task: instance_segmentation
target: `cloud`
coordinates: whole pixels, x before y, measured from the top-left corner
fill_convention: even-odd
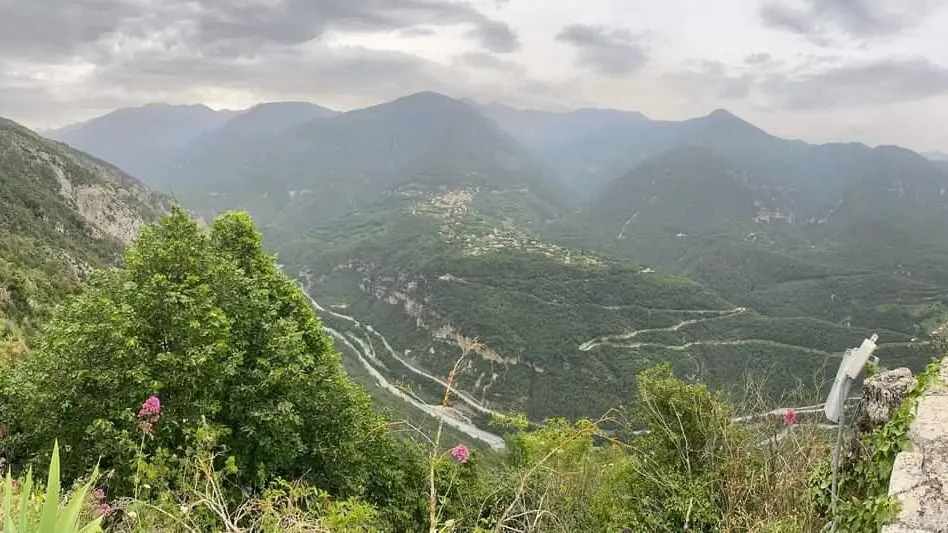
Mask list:
[[[759,83],[762,91],[772,99],[773,105],[784,108],[799,109],[826,109],[885,104],[917,100],[948,93],[948,68],[937,65],[924,58],[906,59],[882,59],[833,67],[809,73],[795,75],[783,73],[773,73],[762,78]]]
[[[519,38],[507,23],[492,19],[467,2],[436,0],[253,0],[230,1],[204,0],[0,0],[0,115],[19,116],[41,123],[50,121],[50,117],[156,100],[206,99],[207,95],[232,90],[246,94],[266,95],[269,99],[338,95],[346,103],[361,105],[423,89],[438,90],[452,87],[444,81],[464,77],[413,53],[345,46],[345,32],[378,32],[429,39],[438,28],[459,28],[477,49],[506,54],[520,48]],[[332,47],[322,39],[329,32],[341,37]]]
[[[407,93],[425,90],[446,90],[444,67],[411,54],[354,47],[332,48],[321,45],[298,47],[283,45],[267,45],[254,57],[247,57],[235,62],[227,58],[203,56],[168,56],[158,53],[151,56],[139,55],[135,61],[112,65],[99,71],[96,83],[130,92],[140,91],[143,87],[171,94],[189,88],[219,88],[266,94],[276,99],[292,99],[317,93],[324,97],[343,96],[356,100],[374,101],[396,97]]]
[[[731,102],[750,108],[769,111],[814,111],[829,112],[840,110],[862,109],[921,100],[939,95],[948,95],[948,69],[921,57],[899,58],[883,58],[853,62],[842,62],[821,56],[808,57],[801,63],[791,65],[753,54],[741,64],[731,65],[714,61],[699,61],[691,63],[688,68],[668,73],[662,79],[675,91],[693,102],[697,101],[709,106]]]
[[[434,26],[466,25],[471,27],[469,34],[489,50],[496,52],[510,52],[520,47],[518,37],[506,23],[489,18],[466,2],[449,2],[441,0],[249,0],[238,1],[198,0],[1,0],[3,15],[0,19],[0,56],[8,55],[26,59],[41,59],[45,61],[93,52],[90,47],[102,48],[102,42],[122,35],[158,31],[164,28],[178,27],[183,44],[199,47],[213,47],[230,50],[251,50],[266,43],[302,44],[321,37],[328,30],[384,31],[413,29]]]
[[[478,38],[486,49],[492,52],[499,53],[507,53],[517,51],[520,47],[520,42],[518,37],[506,23],[495,21],[486,20],[468,32],[468,35]]]
[[[766,26],[806,36],[818,44],[829,45],[827,37],[837,33],[859,39],[871,39],[895,35],[918,25],[939,6],[937,0],[806,0],[788,3],[784,0],[769,0],[760,7],[759,16]]]
[[[570,45],[577,49],[581,65],[601,74],[609,76],[619,76],[635,72],[647,63],[648,59],[644,39],[625,29],[579,24],[572,24],[562,29],[556,36],[556,40]]]
[[[60,57],[67,55],[80,46],[96,42],[101,37],[112,31],[123,20],[133,18],[141,11],[129,3],[118,0],[99,0],[92,2],[71,2],[51,0],[14,0],[0,5],[3,15],[0,19],[0,56],[18,57],[22,59]]]
[[[771,55],[767,53],[754,53],[745,57],[744,63],[748,65],[764,65],[772,63],[773,59]]]
[[[286,44],[303,43],[319,37],[328,29],[368,31],[410,28],[421,25],[443,25],[466,24],[474,27],[468,34],[479,39],[484,47],[492,51],[509,52],[520,46],[517,37],[507,24],[489,18],[466,3],[437,0],[332,0],[281,0],[277,2],[262,0],[246,2],[219,2],[215,0],[204,0],[199,14],[200,36],[209,41],[236,40],[252,44],[271,42]]]
[[[715,61],[699,61],[692,68],[670,73],[664,76],[663,80],[680,93],[689,95],[689,100],[705,102],[706,106],[716,106],[721,100],[730,101],[739,101],[747,100],[754,89],[756,75],[749,72],[732,73],[728,66],[723,63]],[[763,61],[755,65],[764,65]],[[761,61],[761,57],[755,60]]]
[[[465,66],[480,70],[487,70],[505,73],[527,74],[525,68],[519,64],[486,52],[467,52],[456,57],[456,61]]]

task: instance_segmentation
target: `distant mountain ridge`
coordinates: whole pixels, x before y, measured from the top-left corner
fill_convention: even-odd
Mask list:
[[[230,144],[227,152],[218,157],[192,159],[173,172],[168,181],[197,206],[213,212],[228,207],[243,207],[265,222],[299,228],[370,207],[373,203],[397,193],[400,187],[480,186],[501,189],[530,186],[547,201],[555,202],[554,194],[544,179],[542,169],[516,141],[468,104],[431,92],[416,94],[365,109],[305,121],[250,145]]]
[[[684,144],[710,145],[728,157],[741,159],[743,165],[777,183],[792,182],[831,193],[847,184],[839,183],[833,166],[841,159],[832,157],[824,165],[825,153],[869,149],[863,145],[841,143],[821,145],[778,138],[721,108],[704,116],[682,121],[653,120],[636,111],[586,108],[563,112],[518,109],[496,102],[480,104],[471,100],[456,101],[476,109],[527,150],[548,174],[555,175],[568,185],[569,195],[576,200],[590,199],[610,181],[619,177],[649,157]],[[294,138],[291,129],[308,121],[330,118],[340,113],[305,102],[270,102],[241,111],[214,111],[204,106],[175,106],[152,104],[138,108],[121,109],[85,123],[49,132],[49,136],[66,142],[113,163],[163,190],[180,174],[188,174],[187,182],[194,182],[193,168],[212,168],[219,159],[244,150],[240,144],[264,142],[286,132],[285,140]],[[938,159],[938,153],[930,153],[931,158]]]
[[[566,112],[555,112],[519,109],[497,103],[479,104],[474,103],[475,107],[528,148],[537,151],[547,150],[561,146],[592,132],[625,122],[634,122],[650,120],[639,112],[607,109],[584,108]]]
[[[221,126],[236,115],[235,111],[216,111],[204,105],[173,105],[157,103],[133,108],[124,108],[79,124],[45,133],[47,137],[57,140],[110,162],[123,170],[149,183],[153,183],[166,163],[180,151],[204,133]]]

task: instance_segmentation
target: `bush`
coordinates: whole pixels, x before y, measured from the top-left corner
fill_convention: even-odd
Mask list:
[[[35,451],[45,449],[58,437],[77,459],[101,458],[102,467],[114,470],[112,489],[128,495],[134,488],[147,490],[146,481],[167,477],[196,451],[202,433],[212,432],[234,469],[238,486],[259,491],[274,479],[302,479],[339,497],[362,496],[392,512],[403,528],[419,518],[423,481],[418,453],[394,438],[381,418],[372,412],[368,396],[347,378],[330,341],[306,300],[263,251],[260,237],[246,213],[225,213],[205,233],[180,209],[151,227],[127,251],[125,268],[98,274],[87,291],[62,306],[41,338],[37,352],[15,367],[6,385],[7,438],[0,442],[0,451],[14,461],[44,461]],[[145,428],[136,412],[142,401],[153,394],[160,398],[160,419]],[[81,475],[87,464],[76,460],[64,462],[63,473],[70,479]]]

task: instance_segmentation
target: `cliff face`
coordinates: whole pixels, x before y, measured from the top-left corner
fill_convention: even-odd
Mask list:
[[[154,221],[168,207],[167,199],[149,189],[145,185],[111,165],[67,146],[44,138],[17,124],[0,118],[0,169],[5,170],[3,180],[19,181],[22,192],[43,192],[54,191],[85,221],[96,236],[112,238],[124,243],[130,242],[144,224]],[[25,202],[31,199],[21,198]]]
[[[144,225],[155,221],[170,205],[168,200],[113,166],[62,144],[44,138],[13,122],[0,118],[0,352],[12,336],[18,345],[16,329],[35,330],[50,310],[64,295],[78,288],[78,282],[86,278],[94,268],[108,266],[119,260],[124,245],[132,241]]]
[[[948,531],[948,384],[948,357],[941,364],[936,382],[928,388],[918,402],[916,414],[909,431],[910,443],[906,450],[898,454],[895,461],[889,487],[889,495],[898,499],[902,505],[897,519],[883,528],[883,533],[942,533]]]

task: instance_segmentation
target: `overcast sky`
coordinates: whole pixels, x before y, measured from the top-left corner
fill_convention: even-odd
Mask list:
[[[423,90],[532,108],[553,109],[590,106],[638,110],[653,118],[682,119],[723,107],[778,135],[816,141],[842,140],[899,144],[918,150],[948,149],[948,0],[386,0],[0,0],[0,114],[36,128],[65,125],[123,107],[153,102],[204,103],[216,108],[242,108],[261,101],[306,100],[344,111]]]

